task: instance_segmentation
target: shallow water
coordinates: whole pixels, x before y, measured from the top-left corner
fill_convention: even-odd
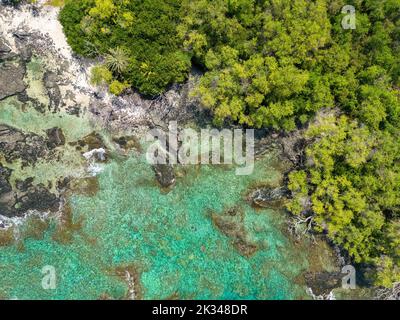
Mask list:
[[[83,221],[81,228],[74,233],[72,243],[60,244],[52,239],[53,228],[46,232],[43,240],[26,239],[22,250],[18,251],[16,246],[0,248],[1,275],[0,286],[9,298],[52,298],[56,299],[97,298],[104,294],[114,298],[122,298],[126,291],[126,284],[112,271],[119,267],[132,266],[141,274],[142,297],[146,299],[162,299],[174,295],[180,298],[202,298],[291,299],[303,294],[304,290],[294,284],[294,279],[307,265],[305,254],[297,251],[280,230],[285,216],[280,212],[268,210],[256,211],[242,200],[248,186],[254,182],[270,182],[280,177],[272,169],[268,170],[269,157],[257,163],[255,174],[245,178],[236,176],[234,170],[213,167],[189,168],[187,174],[178,180],[176,187],[170,193],[163,193],[155,183],[153,171],[140,157],[132,155],[127,161],[109,163],[99,177],[101,190],[94,197],[72,196],[70,203],[76,221]],[[221,214],[226,208],[240,206],[245,212],[244,225],[250,239],[261,248],[250,258],[243,257],[232,244],[232,240],[220,232],[212,223],[210,211]],[[43,290],[41,286],[41,268],[46,265],[53,265],[57,272],[57,286],[55,290]]]
[[[244,200],[249,188],[257,184],[276,183],[281,179],[281,174],[274,165],[277,155],[271,154],[257,161],[253,174],[248,176],[236,176],[234,168],[215,166],[192,166],[178,169],[179,175],[176,185],[170,192],[163,191],[157,184],[152,169],[146,162],[143,155],[133,152],[126,158],[111,158],[98,178],[99,189],[94,196],[71,194],[67,200],[71,213],[71,220],[60,229],[56,219],[51,219],[45,227],[33,225],[35,237],[23,230],[29,228],[29,224],[20,227],[20,240],[13,245],[0,247],[0,297],[10,299],[68,299],[127,298],[129,289],[133,290],[136,298],[153,299],[177,298],[186,299],[282,299],[305,298],[305,288],[297,284],[296,278],[308,267],[307,252],[294,245],[285,235],[285,214],[279,210],[255,210]],[[0,122],[41,135],[45,135],[45,130],[56,126],[62,128],[68,142],[77,140],[95,129],[85,117],[78,118],[64,113],[38,112],[29,104],[23,105],[13,98],[0,102]],[[18,161],[8,166],[13,168],[14,179],[34,176],[37,184],[71,174],[84,166],[85,162],[80,153],[65,146],[59,161],[40,162],[34,167],[20,168]],[[243,221],[235,221],[246,235],[246,241],[257,245],[258,249],[253,255],[247,257],[240,253],[233,243],[234,239],[224,234],[213,222],[212,215],[220,215],[232,208],[243,215]],[[30,86],[29,94],[37,98],[38,103],[44,103],[42,88],[34,74],[43,72],[39,65],[33,64],[28,67],[32,72],[27,80]],[[54,266],[56,273],[56,289],[42,289],[43,266]]]

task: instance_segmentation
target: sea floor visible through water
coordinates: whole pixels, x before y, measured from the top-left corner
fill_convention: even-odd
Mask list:
[[[62,212],[19,220],[17,224],[1,235],[8,238],[0,247],[0,298],[9,299],[253,299],[308,299],[302,275],[308,270],[332,268],[330,259],[325,260],[307,240],[296,242],[287,234],[287,215],[282,208],[256,209],[246,201],[246,195],[254,186],[279,184],[282,178],[277,152],[271,152],[258,159],[253,173],[247,176],[236,176],[234,167],[205,165],[178,167],[176,185],[168,191],[158,185],[151,167],[146,161],[143,152],[132,151],[123,157],[112,150],[112,135],[88,118],[87,107],[79,116],[68,114],[63,108],[55,112],[46,105],[51,103],[42,82],[45,69],[40,58],[34,56],[27,66],[26,78],[28,102],[22,102],[15,96],[0,101],[0,123],[25,132],[45,136],[46,130],[56,127],[61,129],[66,139],[65,145],[57,148],[57,157],[49,160],[40,160],[33,165],[23,166],[19,160],[1,164],[13,170],[11,183],[33,177],[33,184],[52,184],[64,177],[76,179],[79,183],[88,181],[87,160],[71,144],[93,132],[98,132],[109,145],[107,162],[101,164],[96,177],[91,177],[90,190],[84,193],[78,188],[67,193]],[[54,271],[55,286],[46,287],[47,270]],[[66,86],[61,91],[66,91],[74,88]],[[65,45],[65,38],[57,41]],[[44,105],[41,112],[38,105]]]
[[[50,219],[45,226],[40,225],[41,235],[33,237],[27,236],[11,245],[0,247],[0,296],[9,299],[69,299],[126,298],[129,292],[134,292],[136,298],[159,299],[174,297],[185,299],[293,299],[306,296],[304,286],[296,283],[296,278],[308,268],[307,251],[301,249],[285,235],[285,213],[281,210],[252,208],[244,199],[251,186],[275,183],[281,179],[281,174],[273,164],[277,162],[276,154],[267,155],[257,161],[253,174],[246,176],[237,176],[233,167],[213,166],[191,166],[179,168],[176,186],[168,192],[160,188],[156,181],[152,168],[145,160],[144,154],[132,151],[127,158],[111,157],[98,176],[98,188],[91,196],[71,193],[67,199],[70,217],[70,223],[60,232],[57,219]],[[84,119],[77,119],[81,126],[63,126],[63,118],[68,125],[70,115],[47,113],[40,117],[33,108],[25,108],[8,100],[0,103],[0,122],[22,128],[30,116],[29,130],[39,133],[54,126],[55,120],[72,139],[91,130],[83,130]],[[15,173],[25,178],[31,175],[39,182],[67,174],[69,170],[76,170],[84,159],[80,153],[70,154],[67,149],[61,160],[17,170],[18,163],[14,164]],[[226,214],[236,212],[238,218],[227,222],[236,224],[233,229],[243,232],[247,241],[255,245],[258,249],[248,257],[235,246],[235,232],[224,232],[215,222],[215,216]],[[56,272],[56,289],[44,290],[42,284],[44,266],[53,266]],[[67,132],[76,128],[79,132]]]
[[[298,249],[283,233],[285,217],[284,212],[271,210],[256,210],[242,200],[251,183],[270,182],[279,178],[279,174],[268,167],[273,158],[268,157],[257,163],[254,175],[245,178],[235,175],[235,170],[205,166],[188,168],[187,173],[178,180],[176,188],[165,194],[155,182],[153,172],[141,156],[132,155],[128,160],[108,163],[98,178],[101,186],[95,196],[70,196],[69,203],[76,228],[68,231],[70,238],[65,242],[55,237],[56,227],[51,224],[40,239],[25,238],[22,246],[17,244],[0,248],[1,280],[2,295],[9,298],[28,299],[96,299],[104,296],[112,298],[125,298],[127,293],[127,283],[117,270],[128,271],[137,282],[134,287],[137,295],[145,299],[163,299],[174,296],[184,299],[289,299],[304,297],[305,288],[295,283],[295,278],[308,267],[307,254]],[[257,245],[258,249],[250,258],[242,255],[234,245],[234,239],[223,234],[213,223],[212,214],[223,215],[225,210],[232,209],[243,213],[243,221],[237,221],[244,227],[248,241]],[[56,269],[57,282],[55,290],[43,290],[41,268],[48,265]]]
[[[90,195],[72,194],[66,199],[71,221],[60,232],[57,221],[50,219],[45,228],[40,224],[41,234],[37,237],[28,236],[12,245],[0,247],[0,296],[11,299],[70,299],[127,298],[130,291],[136,298],[151,299],[163,299],[173,297],[184,299],[284,299],[307,298],[304,285],[296,282],[297,277],[309,268],[307,251],[300,245],[295,243],[284,233],[286,216],[283,210],[271,209],[255,209],[244,200],[251,186],[277,183],[281,178],[281,173],[275,168],[276,154],[267,155],[257,161],[253,174],[246,176],[237,176],[234,168],[219,166],[192,166],[179,168],[176,186],[168,192],[158,186],[151,166],[146,162],[143,154],[133,151],[127,158],[111,158],[98,176],[98,189]],[[235,213],[239,218],[227,222],[236,224],[233,229],[243,231],[248,242],[255,245],[258,249],[248,257],[238,250],[234,233],[224,232],[215,222],[215,216],[223,215]],[[41,165],[19,173],[39,174],[37,180],[42,181],[47,169],[49,179],[62,167],[62,163],[54,162]],[[56,273],[56,289],[45,290],[42,285],[43,275],[41,269],[46,266],[53,266]],[[37,113],[30,109],[23,111],[17,105],[1,103],[0,119],[6,119],[6,113],[15,108],[14,112]],[[35,131],[45,130],[53,123],[46,117],[32,117],[36,123]],[[79,164],[78,160],[66,163],[60,174],[65,174]],[[63,121],[59,115],[47,115]],[[21,115],[12,119],[25,119]],[[15,126],[20,127],[16,120]]]

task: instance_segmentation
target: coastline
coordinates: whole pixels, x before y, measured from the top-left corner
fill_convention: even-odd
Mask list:
[[[91,152],[93,146],[110,148],[105,134],[94,138],[89,131],[98,129],[107,128],[115,138],[134,135],[139,137],[150,128],[160,126],[165,126],[169,119],[182,119],[182,124],[195,122],[198,114],[192,114],[194,101],[188,101],[187,92],[189,84],[175,87],[157,99],[148,100],[133,92],[121,97],[114,97],[110,95],[101,88],[95,88],[91,86],[88,79],[89,70],[93,62],[81,60],[73,56],[62,32],[62,28],[57,19],[58,9],[53,7],[39,8],[35,17],[32,9],[37,5],[26,5],[18,12],[19,16],[10,8],[5,9],[0,6],[0,13],[1,25],[7,27],[1,30],[0,38],[4,37],[8,46],[18,55],[17,59],[23,60],[21,48],[31,47],[33,55],[44,57],[44,65],[56,75],[56,80],[45,88],[51,93],[55,93],[62,102],[57,106],[53,106],[52,113],[65,113],[80,119],[85,119],[84,123],[90,128],[85,136],[80,138],[87,138],[83,144],[86,149],[73,151],[80,153]],[[264,143],[260,143],[257,150],[259,156],[269,152],[270,148],[275,149],[281,145],[285,157],[295,165],[295,161],[301,161],[298,157],[301,150],[294,150],[295,142],[287,140],[279,140],[276,134],[269,133]],[[80,104],[78,117],[73,113],[70,108]],[[65,187],[58,190],[61,195],[59,204],[63,204],[63,197],[62,193]],[[123,154],[121,149],[117,149],[117,154]],[[185,112],[181,112],[182,104],[184,104]],[[87,170],[81,178],[87,178]],[[70,140],[66,143],[75,143],[74,139]],[[45,29],[41,29],[43,25],[47,25]],[[194,75],[192,81],[196,81]],[[15,57],[9,59],[14,61]]]

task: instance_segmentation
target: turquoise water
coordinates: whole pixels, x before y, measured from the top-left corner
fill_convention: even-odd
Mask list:
[[[94,197],[71,196],[70,203],[75,221],[81,221],[81,228],[74,232],[72,242],[63,244],[53,240],[54,226],[45,232],[43,240],[25,239],[23,249],[15,245],[0,248],[1,294],[7,298],[28,299],[95,299],[105,295],[112,298],[123,298],[127,291],[127,283],[113,271],[120,267],[133,266],[140,276],[141,299],[163,299],[172,296],[184,299],[292,299],[303,295],[304,289],[295,284],[294,279],[305,268],[307,263],[303,254],[295,249],[281,231],[284,216],[278,212],[270,210],[255,211],[243,199],[249,186],[254,183],[272,182],[279,178],[279,173],[271,169],[269,157],[257,162],[254,174],[246,177],[236,176],[234,169],[204,166],[187,168],[186,174],[179,178],[176,187],[168,193],[162,192],[155,182],[154,174],[141,155],[133,155],[125,161],[113,161],[106,166],[104,172],[99,176],[100,190]],[[250,240],[258,245],[259,249],[252,257],[243,257],[232,244],[232,240],[214,226],[210,217],[210,212],[219,213],[238,205],[244,212],[244,226]],[[44,290],[41,285],[42,277],[41,268],[47,264],[56,267],[57,283],[55,290]]]
[[[284,234],[286,214],[278,210],[255,210],[244,200],[248,191],[253,185],[276,183],[281,179],[281,173],[274,168],[275,155],[271,154],[257,161],[252,176],[236,176],[234,168],[215,166],[203,166],[179,167],[176,186],[167,193],[158,186],[151,168],[140,154],[133,152],[126,158],[111,159],[98,177],[99,191],[93,196],[70,194],[66,200],[71,212],[65,211],[61,226],[56,218],[40,223],[27,222],[14,230],[20,240],[9,246],[0,246],[0,298],[11,299],[91,299],[106,298],[121,299],[132,295],[132,289],[136,298],[151,299],[179,298],[184,299],[282,299],[305,298],[305,289],[297,284],[297,279],[309,264],[305,248],[294,244]],[[96,129],[85,116],[78,118],[64,113],[36,112],[31,104],[22,104],[13,97],[0,102],[0,123],[45,136],[45,130],[56,126],[62,128],[68,142],[76,141]],[[66,145],[55,160],[38,162],[35,166],[21,168],[19,161],[6,165],[14,170],[12,180],[35,176],[34,183],[45,183],[81,170],[86,165],[81,153]],[[258,250],[251,256],[243,256],[234,245],[234,239],[216,227],[212,220],[229,210],[237,212],[237,217],[227,221],[235,223],[235,230],[242,230],[246,241],[257,246]],[[44,69],[35,61],[28,66],[28,94],[41,104],[47,101],[40,81]],[[42,289],[43,266],[54,266],[56,278],[55,289]],[[109,140],[107,133],[101,132]]]

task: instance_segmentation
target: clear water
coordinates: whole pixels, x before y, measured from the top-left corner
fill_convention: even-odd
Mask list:
[[[281,231],[284,216],[279,212],[268,210],[255,211],[242,200],[249,185],[255,182],[270,182],[280,176],[268,167],[271,159],[267,158],[257,163],[255,173],[248,177],[237,177],[234,170],[214,167],[189,168],[187,174],[179,179],[175,188],[170,193],[163,193],[155,183],[153,171],[140,156],[132,155],[128,160],[121,162],[110,162],[100,176],[100,190],[94,197],[72,196],[70,202],[75,221],[83,221],[82,227],[73,234],[73,241],[67,245],[52,240],[53,227],[46,232],[43,240],[26,239],[22,250],[15,246],[0,248],[1,287],[8,298],[91,299],[98,298],[105,294],[114,298],[122,298],[126,293],[127,287],[125,282],[112,271],[121,266],[134,266],[141,274],[141,284],[144,299],[161,299],[173,296],[185,299],[234,299],[238,298],[253,299],[291,299],[301,296],[304,290],[295,284],[294,278],[307,266],[305,255],[295,249]],[[244,225],[251,240],[259,245],[260,250],[249,258],[242,256],[234,247],[231,240],[213,225],[209,212],[221,213],[232,206],[241,206],[245,213]],[[43,290],[41,286],[41,268],[46,265],[55,266],[57,273],[57,286],[55,290]]]
[[[271,154],[257,161],[253,174],[249,176],[236,176],[234,168],[215,166],[196,166],[180,168],[176,186],[168,193],[161,190],[156,183],[152,169],[145,161],[143,155],[133,153],[124,160],[111,159],[98,177],[99,189],[95,196],[70,195],[67,200],[73,216],[69,228],[65,227],[66,241],[60,241],[58,224],[53,220],[36,238],[22,231],[30,226],[22,226],[21,240],[12,245],[0,247],[0,298],[13,299],[95,299],[106,297],[118,299],[126,297],[129,288],[128,283],[116,270],[133,270],[137,276],[135,285],[136,294],[145,299],[162,299],[171,297],[185,299],[291,299],[305,297],[305,289],[297,284],[296,278],[308,268],[307,253],[296,246],[285,236],[285,214],[278,210],[254,210],[244,199],[249,188],[257,184],[276,182],[281,176],[272,164],[276,157]],[[0,103],[0,122],[28,131],[43,135],[47,129],[57,126],[62,128],[68,141],[74,141],[91,132],[93,128],[85,117],[79,118],[65,114],[39,113],[29,105],[24,105],[11,98]],[[76,170],[84,164],[80,154],[67,148],[61,154],[60,161],[44,162],[32,167],[21,168],[18,162],[11,164],[16,179],[34,176],[36,183],[52,180]],[[242,256],[233,245],[232,240],[215,227],[210,214],[220,214],[233,207],[244,212],[243,226],[249,240],[258,245],[259,250],[250,257]],[[30,86],[28,93],[45,103],[35,72],[42,72],[38,64],[29,65],[32,74],[28,73]],[[56,289],[46,291],[42,286],[42,268],[47,265],[55,266],[56,274]]]

